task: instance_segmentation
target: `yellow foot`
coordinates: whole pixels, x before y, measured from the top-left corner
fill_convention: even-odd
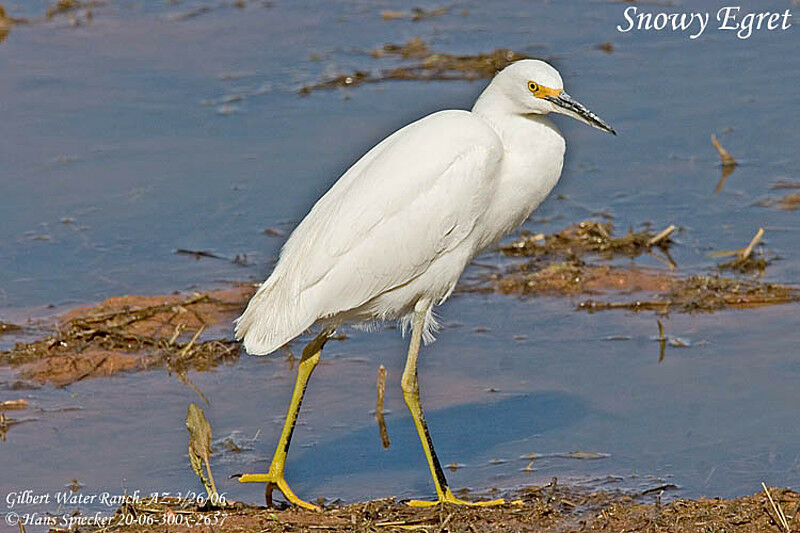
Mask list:
[[[320,507],[305,501],[296,496],[290,488],[283,475],[273,474],[243,474],[238,479],[239,482],[244,483],[256,482],[257,483],[266,483],[266,502],[269,507],[273,506],[272,497],[272,491],[276,488],[280,491],[289,502],[297,506],[310,510],[317,511],[321,511]]]
[[[448,487],[445,494],[435,501],[417,500],[411,500],[407,502],[407,505],[420,508],[436,506],[442,504],[447,504],[484,507],[501,505],[505,503],[505,499],[499,499],[486,501],[470,502],[456,498]]]

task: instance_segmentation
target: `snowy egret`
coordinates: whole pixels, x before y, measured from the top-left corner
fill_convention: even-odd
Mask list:
[[[419,400],[417,361],[421,339],[430,342],[437,327],[432,308],[449,298],[463,270],[477,254],[521,224],[557,184],[563,165],[565,139],[545,116],[552,112],[569,115],[601,130],[616,134],[610,126],[566,93],[559,72],[541,60],[521,60],[500,71],[482,93],[471,110],[447,110],[433,113],[393,133],[356,162],[313,207],[286,241],[273,272],[259,288],[236,323],[236,336],[251,355],[268,355],[318,322],[323,331],[304,348],[287,417],[268,474],[242,474],[240,482],[265,482],[268,505],[274,488],[278,488],[291,503],[310,509],[318,508],[294,495],[284,477],[285,460],[305,388],[327,339],[341,324],[400,319],[404,328],[411,327],[410,345],[401,382],[404,399],[412,415],[431,472],[438,499],[433,502],[411,500],[410,505],[423,506],[441,503],[493,505],[503,500],[471,503],[455,498],[438,461]]]

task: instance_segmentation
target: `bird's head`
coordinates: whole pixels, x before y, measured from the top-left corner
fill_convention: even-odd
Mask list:
[[[518,61],[508,66],[497,74],[491,85],[502,93],[511,103],[515,111],[524,114],[547,114],[553,112],[570,116],[603,131],[616,135],[615,130],[587,108],[567,94],[564,90],[561,77],[557,70],[544,61],[527,59]]]

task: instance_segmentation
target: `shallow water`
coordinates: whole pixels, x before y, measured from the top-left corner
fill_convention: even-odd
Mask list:
[[[778,178],[800,179],[796,114],[800,76],[796,31],[756,35],[746,41],[710,29],[698,42],[681,35],[616,33],[625,6],[613,3],[464,3],[442,17],[419,22],[381,20],[380,10],[400,7],[389,3],[341,2],[251,2],[242,10],[223,3],[125,1],[97,7],[91,24],[71,28],[67,18],[15,27],[0,47],[0,219],[0,319],[47,315],[47,306],[60,307],[126,293],[155,293],[265,276],[283,240],[261,233],[267,226],[287,233],[339,174],[380,137],[414,119],[443,107],[469,107],[486,82],[388,83],[298,97],[297,88],[327,74],[392,65],[355,52],[420,36],[436,50],[467,54],[503,47],[547,57],[560,68],[569,90],[619,130],[617,139],[566,119],[556,119],[569,142],[565,176],[525,227],[547,232],[607,210],[620,230],[649,220],[656,227],[680,225],[674,256],[682,272],[707,271],[714,263],[707,251],[742,247],[764,225],[766,247],[782,257],[765,271],[768,280],[800,284],[799,215],[755,206]],[[521,300],[499,295],[459,295],[439,310],[446,325],[437,342],[423,351],[420,370],[424,402],[441,461],[466,465],[448,474],[452,485],[482,491],[546,482],[552,477],[597,486],[644,489],[672,482],[680,495],[742,495],[767,484],[800,488],[800,430],[796,400],[800,384],[798,306],[665,318],[666,333],[690,340],[688,348],[669,348],[660,365],[653,314],[576,313],[570,300]],[[38,419],[12,427],[0,448],[0,493],[27,488],[56,491],[76,477],[90,491],[199,489],[186,460],[185,408],[197,395],[161,371],[81,382],[62,390],[0,391],[0,399],[26,397],[36,406],[12,416]],[[433,489],[397,386],[406,348],[397,330],[388,328],[328,345],[326,362],[313,378],[290,456],[288,477],[300,495],[350,501],[389,495],[423,497]],[[211,464],[219,481],[234,472],[260,470],[272,452],[294,377],[284,360],[243,358],[233,366],[189,376],[213,403],[206,410],[217,438],[236,432],[256,438],[252,450],[215,457]],[[371,412],[378,364],[387,365],[390,450],[382,450]],[[709,134],[715,133],[740,162],[720,194],[713,193],[721,173]],[[540,458],[526,471],[526,453],[555,454],[575,451],[609,453],[603,460]],[[177,249],[210,250],[227,259],[245,253],[250,266],[174,254]],[[264,488],[220,481],[231,496],[258,503]],[[46,3],[13,1],[5,5],[14,16],[40,17]],[[611,55],[594,48],[606,40],[617,47]],[[764,2],[762,9],[786,9],[786,2]],[[215,8],[191,18],[182,17],[203,5]],[[715,2],[697,2],[691,9],[715,9]],[[482,263],[501,261],[488,253]]]

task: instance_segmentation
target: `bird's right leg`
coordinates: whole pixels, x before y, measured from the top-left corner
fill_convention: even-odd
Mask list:
[[[268,472],[264,474],[244,474],[239,477],[239,482],[266,482],[266,488],[265,492],[267,505],[272,507],[272,491],[276,488],[281,491],[287,500],[293,504],[311,510],[320,510],[319,507],[303,500],[296,496],[287,484],[284,475],[285,462],[291,439],[304,394],[310,377],[319,360],[322,349],[333,331],[324,330],[304,348],[298,370],[296,382],[282,432]]]
[[[503,499],[477,502],[469,502],[456,498],[449,487],[443,470],[435,452],[420,401],[417,371],[417,362],[422,334],[426,317],[430,308],[430,303],[424,305],[420,302],[415,307],[412,325],[412,331],[408,355],[401,382],[405,402],[413,418],[432,476],[437,495],[437,501],[410,500],[407,504],[414,507],[428,507],[444,503],[451,504],[475,506],[486,506],[499,505],[505,503]]]

